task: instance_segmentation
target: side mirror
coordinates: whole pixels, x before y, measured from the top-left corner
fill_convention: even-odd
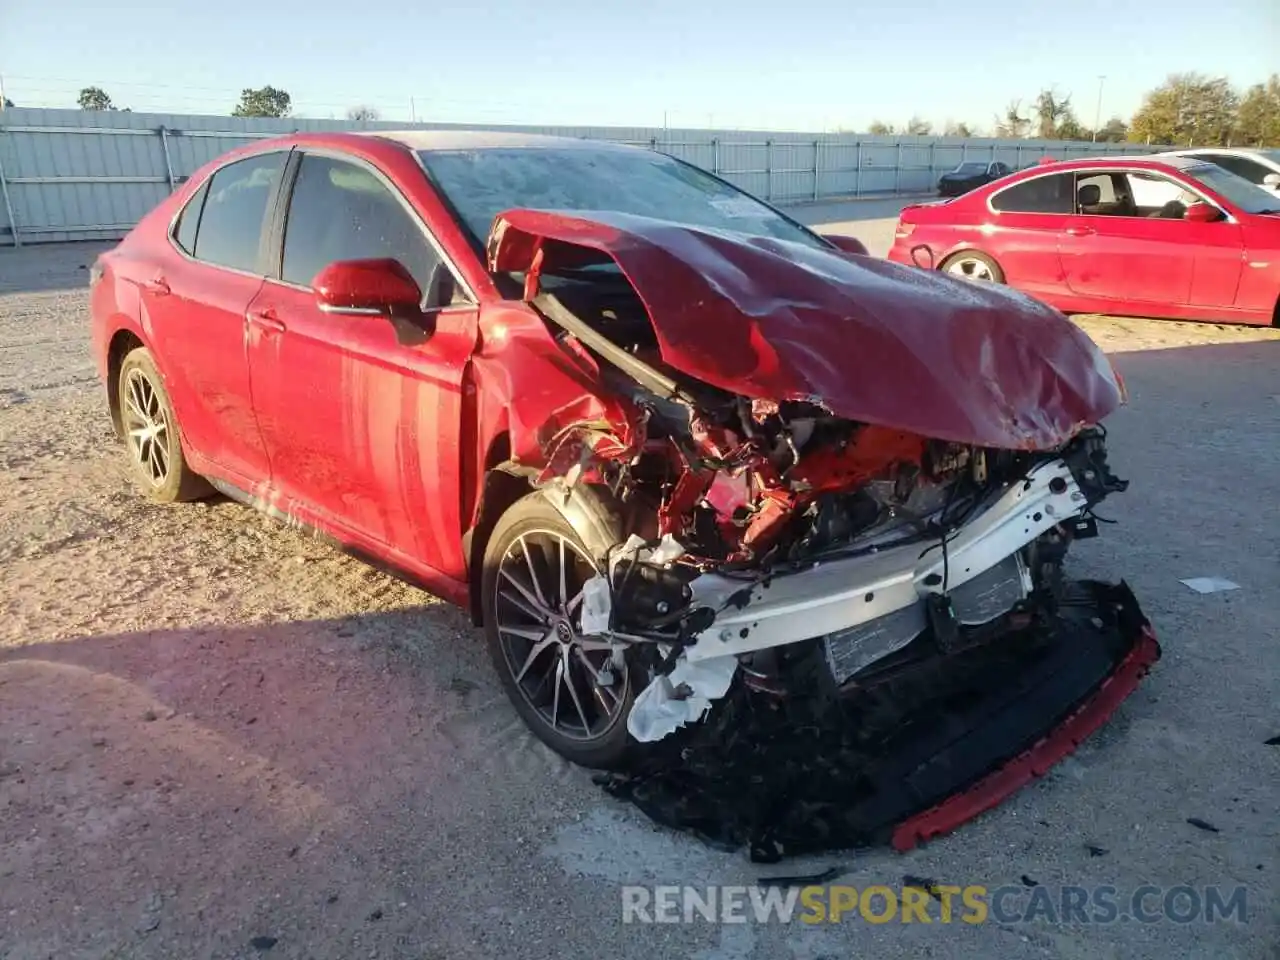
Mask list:
[[[851,236],[831,234],[823,234],[822,238],[843,252],[853,254],[865,256],[869,255],[868,250],[862,242]]]
[[[1275,190],[1280,189],[1280,173],[1271,173],[1264,176],[1262,183],[1263,186],[1269,189]]]
[[[319,308],[328,313],[355,315],[400,315],[419,312],[423,294],[416,282],[404,266],[393,258],[340,261],[330,263],[311,281]]]
[[[1223,212],[1211,204],[1204,202],[1195,202],[1187,206],[1183,219],[1187,221],[1201,223],[1215,222],[1224,218]]]

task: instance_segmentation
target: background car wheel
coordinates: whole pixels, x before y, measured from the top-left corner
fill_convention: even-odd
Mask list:
[[[487,545],[482,573],[482,597],[487,645],[504,688],[526,724],[545,743],[568,760],[587,767],[607,769],[620,767],[632,748],[625,721],[634,701],[636,665],[624,663],[621,670],[611,663],[609,644],[580,636],[582,584],[597,571],[593,558],[611,544],[586,544],[542,495],[534,492],[516,503],[498,522]]]
[[[973,251],[964,251],[950,257],[941,265],[940,269],[954,276],[973,281],[1004,283],[1004,276],[1002,270],[994,260],[984,254]]]
[[[183,454],[177,420],[160,375],[148,351],[141,346],[127,354],[121,366],[116,387],[122,426],[132,473],[136,483],[151,500],[163,503],[194,500],[212,493],[206,481],[190,469]]]

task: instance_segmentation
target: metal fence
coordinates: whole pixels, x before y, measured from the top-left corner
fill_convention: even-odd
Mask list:
[[[1146,152],[1157,149],[1126,144],[1080,142],[645,128],[381,123],[299,119],[264,119],[19,108],[10,108],[0,113],[0,244],[118,238],[202,164],[250,140],[299,131],[404,129],[490,129],[589,138],[639,145],[677,156],[714,172],[747,191],[776,204],[931,192],[941,174],[963,162],[1000,160],[1018,169],[1048,155],[1061,160],[1094,154]]]

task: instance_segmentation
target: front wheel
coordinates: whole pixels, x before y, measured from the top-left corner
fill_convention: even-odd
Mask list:
[[[948,274],[967,280],[979,282],[1004,283],[1005,278],[999,265],[990,257],[976,251],[963,251],[948,258],[939,268]]]
[[[487,545],[482,572],[482,599],[487,646],[502,683],[516,710],[535,735],[564,758],[587,767],[609,769],[620,767],[631,749],[626,719],[634,702],[633,672],[626,662],[614,663],[609,643],[580,635],[583,584],[599,571],[594,556],[602,555],[607,544],[587,544],[541,493],[532,493],[515,504],[499,521]]]

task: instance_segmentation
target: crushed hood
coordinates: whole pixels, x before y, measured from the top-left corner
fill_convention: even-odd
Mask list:
[[[541,249],[543,271],[612,258],[633,286],[649,314],[665,364],[710,385],[751,398],[816,401],[838,416],[955,442],[1011,449],[1048,449],[1065,442],[1084,425],[1100,421],[1124,401],[1124,390],[1106,357],[1091,339],[1056,310],[1005,287],[975,284],[930,271],[796,243],[616,213],[565,213],[517,209],[498,215],[488,242],[490,268],[499,272],[528,272]]]

